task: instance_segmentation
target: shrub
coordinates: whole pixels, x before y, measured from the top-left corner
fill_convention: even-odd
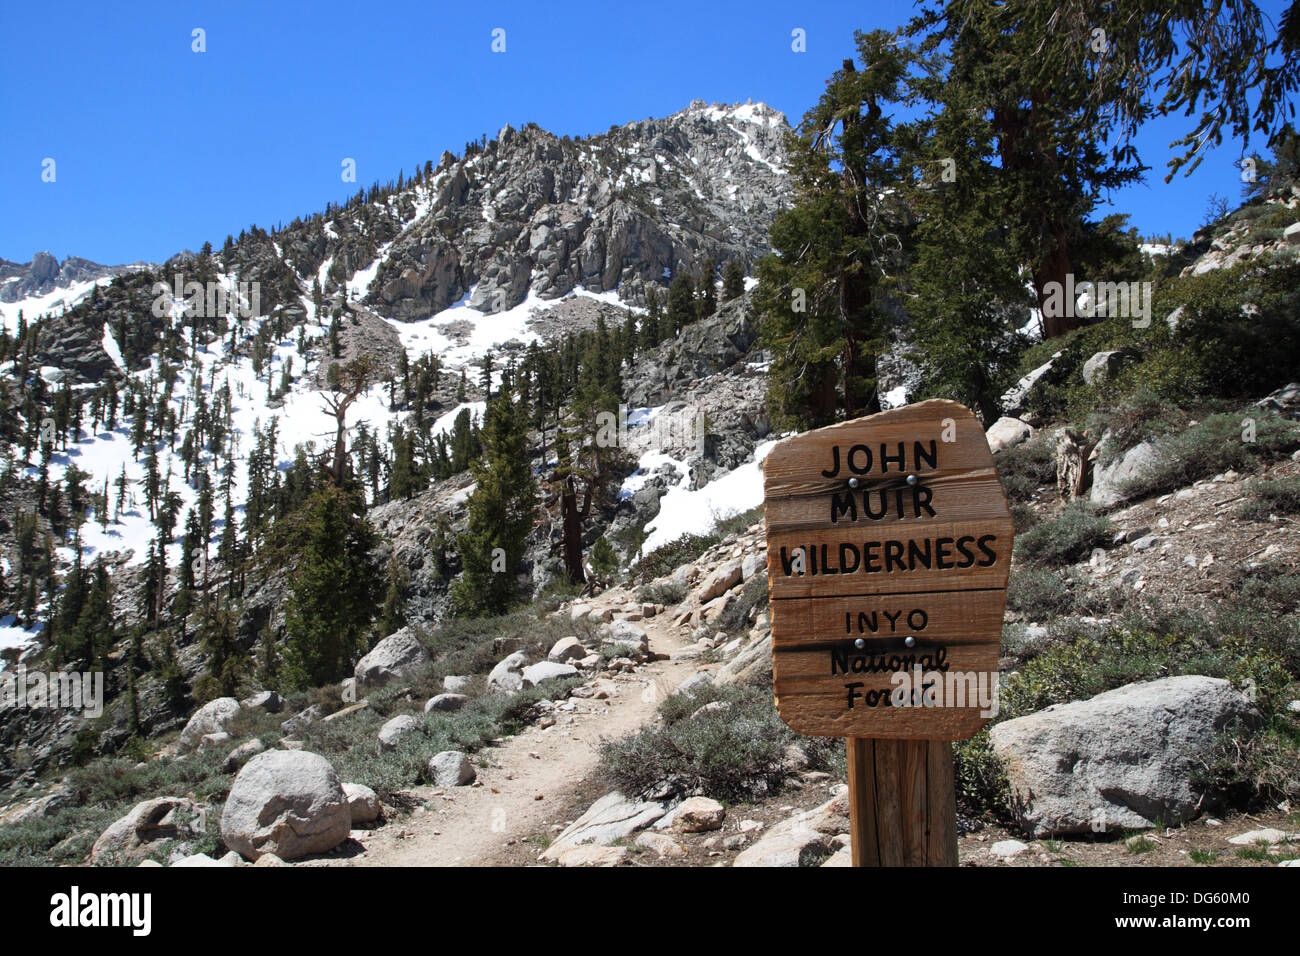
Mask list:
[[[1012,568],[1007,588],[1007,605],[1010,609],[1028,614],[1055,615],[1068,613],[1074,608],[1074,597],[1065,583],[1056,572],[1043,568],[1033,566],[1021,567]]]
[[[1229,470],[1250,471],[1284,456],[1300,445],[1300,425],[1270,415],[1252,407],[1234,414],[1213,414],[1199,424],[1160,440],[1158,461],[1121,487],[1120,492],[1128,497],[1162,493],[1186,486],[1197,480]],[[1247,419],[1254,424],[1254,441],[1247,441],[1244,437]]]
[[[662,579],[641,586],[638,590],[638,599],[643,602],[662,604],[667,607],[671,607],[680,603],[686,598],[689,590],[685,584],[678,583],[670,579]]]
[[[707,794],[718,799],[745,800],[778,789],[788,771],[783,766],[786,747],[796,742],[809,754],[812,768],[832,768],[840,741],[798,737],[778,718],[769,688],[705,685],[692,692],[670,695],[660,706],[661,723],[616,741],[605,742],[601,750],[601,773],[614,785],[630,795],[669,791]],[[727,704],[726,710],[691,717],[699,708],[718,700]]]
[[[1111,523],[1107,518],[1097,515],[1087,502],[1075,501],[1066,505],[1055,519],[1042,522],[1019,537],[1016,542],[1016,555],[1025,562],[1041,565],[1064,565],[1076,562],[1089,554],[1094,548],[1109,544],[1113,531]]]
[[[1251,497],[1250,501],[1240,506],[1237,513],[1240,518],[1258,520],[1269,520],[1272,515],[1291,515],[1300,514],[1300,478],[1277,478],[1270,481],[1257,480],[1250,483],[1246,490]]]
[[[1056,475],[1054,452],[1048,440],[1044,438],[1036,438],[1023,444],[998,452],[994,460],[1008,497],[1013,501],[1024,502],[1032,500],[1038,488],[1055,485]]]
[[[768,607],[769,595],[767,575],[759,573],[752,576],[744,585],[738,597],[732,599],[724,612],[715,622],[718,628],[728,634],[732,634],[748,630],[751,612],[764,610]]]
[[[958,806],[973,817],[990,817],[1010,822],[1010,788],[1004,765],[992,750],[987,728],[968,740],[955,742],[953,746],[955,789]]]
[[[642,558],[633,568],[631,574],[633,580],[646,583],[669,574],[682,565],[692,562],[705,553],[708,549],[721,542],[722,536],[711,533],[703,535],[686,534],[661,547]]]

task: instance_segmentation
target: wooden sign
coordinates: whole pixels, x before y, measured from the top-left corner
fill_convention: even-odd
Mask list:
[[[765,462],[765,502],[775,694],[780,718],[800,734],[857,738],[946,741],[970,738],[988,721],[995,707],[1000,645],[1014,526],[982,427],[968,408],[950,401],[932,400],[806,433],[779,443]]]

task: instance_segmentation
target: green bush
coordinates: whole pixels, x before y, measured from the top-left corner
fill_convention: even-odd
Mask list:
[[[668,790],[684,794],[700,793],[724,800],[750,799],[778,789],[788,772],[783,767],[786,747],[795,742],[809,755],[813,769],[830,769],[836,766],[836,752],[843,749],[841,740],[802,737],[793,733],[776,714],[770,689],[733,685],[721,687],[706,684],[692,692],[670,695],[660,706],[661,723],[602,746],[600,770],[605,779],[624,792],[639,795]],[[717,700],[726,704],[726,710],[690,717],[700,708]]]
[[[474,698],[456,712],[422,714],[420,732],[401,736],[396,747],[379,753],[377,746],[377,733],[390,715],[363,710],[340,721],[312,724],[305,734],[306,747],[332,761],[342,780],[368,785],[384,800],[394,792],[421,783],[429,757],[444,750],[477,751],[494,739],[518,732],[527,725],[537,704],[543,700],[565,699],[573,687],[582,682],[579,677],[552,680],[514,694],[487,694]]]
[[[1232,414],[1221,413],[1208,416],[1204,421],[1183,431],[1165,436],[1160,442],[1158,461],[1119,488],[1124,497],[1136,497],[1167,492],[1228,470],[1247,472],[1284,457],[1300,445],[1300,425],[1251,408]],[[1250,426],[1246,422],[1253,424],[1254,441],[1246,440]]]
[[[1045,486],[1055,487],[1056,473],[1054,452],[1050,442],[1045,438],[1040,437],[1000,452],[993,458],[1008,497],[1014,502],[1026,502],[1032,500],[1038,488]]]
[[[1050,569],[1032,566],[1013,568],[1009,578],[1007,592],[1007,608],[1027,614],[1036,614],[1041,616],[1067,614],[1074,608],[1075,600],[1070,590],[1058,574]]]
[[[685,584],[674,582],[670,578],[657,581],[653,581],[638,588],[638,598],[641,602],[662,604],[667,607],[675,606],[685,600],[689,589]]]
[[[759,573],[751,577],[744,585],[738,597],[732,599],[723,614],[718,617],[715,623],[719,629],[729,634],[737,634],[748,630],[750,614],[756,609],[760,612],[768,608],[769,594],[767,575]]]
[[[1245,519],[1268,520],[1273,515],[1293,515],[1300,514],[1300,478],[1290,477],[1266,481],[1262,480],[1252,481],[1246,489],[1252,499],[1238,508],[1238,516]]]
[[[1059,566],[1074,563],[1089,555],[1094,548],[1110,544],[1114,529],[1108,519],[1095,513],[1087,502],[1075,501],[1066,505],[1055,518],[1036,525],[1017,539],[1015,550],[1018,558],[1031,564]]]
[[[722,538],[719,534],[712,533],[703,535],[687,534],[661,547],[642,558],[633,568],[631,572],[632,579],[643,583],[647,583],[671,573],[680,566],[694,561],[712,547],[720,543]]]
[[[968,815],[976,817],[990,817],[1010,823],[1010,788],[1004,765],[992,750],[987,727],[968,740],[953,743],[955,788],[958,807]]]

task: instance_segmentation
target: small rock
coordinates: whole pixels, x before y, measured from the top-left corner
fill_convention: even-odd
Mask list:
[[[680,804],[673,814],[672,829],[678,832],[689,833],[714,831],[721,827],[725,818],[725,809],[720,802],[704,797],[692,797]]]
[[[428,760],[426,776],[431,784],[444,787],[463,786],[473,783],[476,777],[476,771],[465,754],[457,751],[443,751]]]
[[[660,859],[685,857],[686,853],[685,849],[676,841],[670,837],[660,833],[647,832],[639,835],[635,841],[634,845],[654,850]]]
[[[1234,845],[1245,846],[1252,846],[1262,842],[1274,845],[1286,841],[1286,832],[1273,828],[1264,828],[1246,832],[1230,838],[1228,842]]]
[[[553,646],[548,654],[548,662],[563,663],[575,660],[579,660],[587,656],[588,652],[576,636],[563,637]]]
[[[1028,845],[1018,840],[1010,839],[994,843],[990,848],[990,852],[995,856],[1001,859],[1006,860],[1012,859],[1029,849]]]
[[[568,848],[558,855],[558,863],[563,867],[614,866],[622,862],[628,852],[626,847],[590,845],[582,845]]]
[[[362,825],[372,823],[378,819],[381,811],[380,801],[374,790],[366,786],[355,783],[343,783],[343,790],[351,812],[351,821],[353,826]]]

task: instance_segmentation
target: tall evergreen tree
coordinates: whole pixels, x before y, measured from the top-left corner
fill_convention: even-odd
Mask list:
[[[365,635],[375,614],[383,582],[371,555],[375,532],[365,518],[358,498],[335,486],[327,485],[315,491],[292,520],[305,543],[301,551],[286,612],[287,646],[285,656],[286,671],[295,687],[319,686],[345,677],[365,649]]]
[[[463,571],[453,590],[454,605],[459,613],[472,616],[505,610],[517,597],[517,577],[539,498],[527,448],[527,422],[511,393],[501,391],[488,405],[481,433],[484,454],[470,466],[477,485],[468,502],[468,530],[457,539]]]
[[[879,410],[874,364],[885,335],[879,297],[900,270],[905,218],[896,196],[881,189],[880,184],[899,179],[899,144],[885,107],[900,100],[910,54],[887,32],[855,35],[862,71],[849,60],[831,78],[818,104],[809,110],[789,144],[789,166],[796,194],[796,206],[777,216],[771,229],[771,241],[779,254],[766,257],[758,265],[762,338],[773,357],[769,375],[769,397],[777,420],[786,425],[817,426]]]

